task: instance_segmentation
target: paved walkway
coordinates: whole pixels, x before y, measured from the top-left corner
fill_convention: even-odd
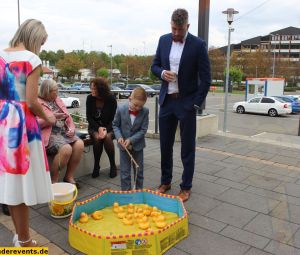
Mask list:
[[[186,206],[189,213],[189,237],[182,241],[165,254],[172,255],[194,254],[199,255],[265,255],[269,254],[284,255],[300,255],[300,148],[291,141],[287,143],[283,141],[269,142],[272,136],[268,136],[264,139],[256,138],[245,138],[228,134],[224,135],[209,135],[198,140],[196,156],[196,170],[193,184],[192,195]],[[33,237],[37,239],[41,245],[49,246],[49,254],[82,254],[68,245],[68,219],[54,219],[50,217],[48,208],[45,204],[30,208],[30,225]],[[147,147],[145,151],[145,187],[155,189],[159,183],[160,175],[160,164],[159,141],[154,139],[147,139]],[[79,193],[79,200],[84,200],[104,189],[120,189],[120,178],[108,179],[108,170],[103,170],[99,178],[93,180],[89,175],[79,178],[82,188]],[[0,246],[6,246],[11,245],[13,227],[10,217],[0,214]],[[182,168],[180,160],[180,144],[176,143],[175,147],[174,176],[170,194],[178,194]]]

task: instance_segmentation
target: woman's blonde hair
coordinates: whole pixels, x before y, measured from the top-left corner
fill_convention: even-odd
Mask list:
[[[45,42],[48,36],[48,35],[42,22],[38,20],[34,19],[29,19],[25,21],[21,24],[21,25],[16,32],[14,36],[9,43],[10,47],[16,47],[21,43],[23,43],[26,49],[38,55],[40,51],[41,47]]]
[[[57,83],[53,80],[47,79],[49,80],[44,80],[41,84],[39,90],[39,97],[45,100],[48,100],[50,93],[53,90],[58,88]]]

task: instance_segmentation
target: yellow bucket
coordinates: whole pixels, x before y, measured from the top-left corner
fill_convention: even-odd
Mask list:
[[[65,218],[71,215],[74,204],[74,202],[77,197],[78,191],[76,185],[70,183],[62,182],[58,182],[60,183],[56,183],[52,184],[52,189],[54,197],[54,200],[50,201],[49,204],[50,212],[52,217],[57,218]]]

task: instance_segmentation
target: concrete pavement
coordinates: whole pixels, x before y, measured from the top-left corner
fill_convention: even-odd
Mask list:
[[[196,161],[196,167],[191,198],[185,204],[189,214],[189,237],[179,243],[165,254],[174,255],[192,254],[199,255],[263,255],[271,254],[282,255],[300,255],[300,142],[298,137],[279,137],[273,134],[264,134],[254,137],[244,137],[239,135],[219,133],[215,135],[209,135],[197,140]],[[48,206],[44,204],[30,208],[30,225],[33,237],[37,239],[41,245],[49,246],[50,254],[82,254],[68,245],[68,219],[53,219],[49,214]],[[147,146],[145,150],[145,177],[144,186],[155,190],[160,180],[160,164],[159,141],[155,139],[147,139]],[[119,175],[114,179],[108,179],[108,169],[102,170],[99,178],[93,180],[89,175],[79,178],[82,187],[79,192],[79,200],[84,200],[106,188],[115,189],[120,189]],[[0,246],[11,246],[12,235],[12,223],[10,217],[0,214]],[[176,143],[174,150],[174,175],[170,194],[178,194],[182,168],[180,157],[180,143]]]

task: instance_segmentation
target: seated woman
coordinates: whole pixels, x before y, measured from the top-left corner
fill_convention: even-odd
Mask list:
[[[96,78],[91,81],[90,86],[91,90],[91,94],[87,96],[86,105],[86,113],[88,124],[88,130],[93,142],[94,166],[92,176],[94,178],[98,177],[100,168],[99,162],[103,150],[103,146],[108,156],[110,163],[110,171],[109,175],[111,179],[117,176],[117,169],[115,163],[115,150],[113,141],[114,135],[113,136],[112,121],[113,121],[117,106],[117,102],[115,98],[111,93],[106,79],[102,78]]]
[[[84,148],[84,142],[75,135],[75,125],[62,100],[57,96],[58,88],[56,82],[53,80],[44,80],[40,86],[39,95],[39,100],[47,116],[55,116],[56,120],[55,125],[50,125],[42,119],[38,118],[41,129],[42,136],[46,150],[47,155],[52,155],[54,156],[52,164],[50,168],[52,183],[58,182],[59,175],[59,171],[66,166],[67,168],[63,181],[75,184],[79,189],[79,185],[75,181],[73,175],[81,159]]]

